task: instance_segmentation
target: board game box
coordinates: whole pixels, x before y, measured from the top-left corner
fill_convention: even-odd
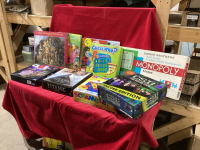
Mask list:
[[[82,50],[80,56],[80,67],[81,67],[80,69],[84,71],[86,70],[88,58],[89,58],[89,54],[90,48],[92,44],[93,43],[102,44],[116,46],[120,46],[120,42],[118,41],[103,40],[99,39],[89,38],[83,38],[82,41]]]
[[[116,112],[116,109],[111,105],[99,98],[98,95],[97,85],[106,81],[110,79],[108,78],[103,77],[103,78],[97,76],[93,76],[80,85],[75,89],[74,90],[74,100],[80,102],[96,107],[102,109],[112,112]]]
[[[34,31],[34,50],[35,54],[34,61],[36,63],[54,66],[57,66],[61,68],[65,67],[65,66],[67,63],[67,57],[68,39],[68,33],[62,32],[56,32],[38,31]]]
[[[87,64],[87,66],[86,71],[89,72],[93,73],[93,74],[101,77],[105,77],[110,78],[114,77],[119,74],[121,64],[122,56],[123,51],[121,47],[105,45],[100,44],[92,43],[90,50],[89,57]]]
[[[184,82],[187,72],[190,60],[190,58],[186,56],[157,52],[132,48],[123,47],[123,57],[121,66],[120,73],[121,74],[128,70],[131,70],[137,73],[148,77],[154,79],[163,83],[168,84],[168,88],[167,97],[171,98],[175,100],[179,100]]]
[[[54,73],[60,69],[58,68],[57,68],[45,65],[34,64],[30,66],[16,72],[11,74],[11,79],[15,81],[30,85],[35,86],[40,86],[42,81],[42,79],[43,79],[49,75]]]
[[[81,46],[82,39],[82,35],[77,34],[73,34],[69,33],[68,42],[68,61],[66,67],[69,68],[76,70],[80,68],[80,64],[79,62],[81,61],[79,61]]]
[[[68,68],[65,68],[48,77],[42,81],[42,86],[45,90],[46,89],[59,93],[71,96],[73,96],[73,91],[76,87],[82,83],[90,77],[92,76],[92,74],[87,72],[81,71],[76,71],[72,69]]]
[[[167,90],[167,85],[152,79],[139,74],[135,73],[132,71],[126,71],[123,75],[119,75],[101,84],[98,84],[98,92],[99,98],[100,98],[114,106],[117,109],[121,111],[127,115],[133,118],[137,118],[138,117],[152,107],[165,98]]]

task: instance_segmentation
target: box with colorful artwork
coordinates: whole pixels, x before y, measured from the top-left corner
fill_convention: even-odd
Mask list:
[[[79,64],[80,66],[79,60],[81,48],[82,36],[83,35],[69,33],[68,42],[68,61],[66,67],[69,68],[74,69],[76,70],[80,68]]]
[[[68,39],[68,33],[62,32],[56,32],[38,31],[34,31],[34,44],[35,58],[34,62],[36,63],[54,66],[57,66],[61,68],[66,66],[65,65],[67,64],[67,57]]]
[[[126,71],[123,75],[119,75],[103,83],[98,85],[98,93],[99,97],[112,105],[117,109],[121,111],[127,115],[133,118],[137,118],[138,117],[149,109],[151,108],[163,99],[166,95],[167,89],[167,85],[152,79],[139,74],[135,73],[132,71]]]
[[[97,85],[106,81],[110,79],[108,78],[103,77],[103,78],[97,76],[93,76],[80,85],[75,89],[74,90],[74,100],[80,102],[96,107],[102,109],[112,112],[116,112],[116,109],[111,105],[107,103],[98,97],[98,94]]]
[[[93,74],[101,77],[105,77],[110,78],[114,77],[119,74],[123,51],[121,47],[105,45],[100,44],[92,43],[90,50],[88,62],[87,61],[87,66],[86,71],[89,72],[93,73]]]
[[[92,44],[93,43],[102,44],[116,46],[120,46],[120,42],[118,41],[103,40],[99,39],[89,38],[83,38],[82,41],[82,50],[80,56],[80,64],[81,70],[84,70],[85,71],[87,64],[87,60],[88,62],[90,48]]]
[[[42,86],[45,90],[46,89],[59,93],[71,96],[73,96],[73,90],[82,83],[90,77],[92,76],[92,74],[87,72],[81,71],[76,71],[72,69],[68,68],[65,68],[46,78],[42,81]]]
[[[120,72],[122,75],[125,71],[130,70],[140,74],[151,78],[166,84],[168,84],[168,88],[167,97],[171,98],[175,100],[179,100],[184,82],[187,72],[190,60],[190,58],[186,56],[180,55],[171,54],[158,52],[143,50],[132,48],[123,47],[124,52],[123,53],[123,57]]]
[[[40,86],[41,84],[42,79],[43,79],[49,75],[54,73],[60,69],[53,67],[45,65],[34,64],[30,66],[16,72],[11,74],[11,79],[15,81],[30,85],[36,86]]]

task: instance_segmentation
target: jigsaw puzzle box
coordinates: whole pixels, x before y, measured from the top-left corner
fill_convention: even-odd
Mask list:
[[[152,79],[139,74],[135,73],[132,71],[126,71],[123,75],[119,75],[103,83],[98,85],[98,92],[99,98],[100,98],[114,106],[117,109],[121,111],[132,118],[136,118],[152,107],[165,98],[167,90],[167,85]]]
[[[75,89],[74,90],[74,100],[80,102],[96,107],[102,109],[112,112],[116,112],[116,109],[111,105],[99,98],[98,95],[97,85],[106,81],[110,79],[108,78],[102,78],[97,76],[93,76],[80,85]]]
[[[128,70],[131,70],[137,73],[148,77],[154,79],[163,83],[168,84],[168,88],[167,97],[171,98],[175,100],[179,100],[184,82],[187,72],[190,60],[190,58],[186,56],[157,52],[138,49],[133,48],[123,47],[123,55],[120,73],[121,74]]]

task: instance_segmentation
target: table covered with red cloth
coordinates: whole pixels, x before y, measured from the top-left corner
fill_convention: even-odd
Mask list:
[[[136,150],[142,142],[147,142],[150,146],[154,148],[158,146],[157,140],[153,137],[151,129],[154,119],[160,107],[161,103],[158,104],[146,112],[138,119],[132,119],[123,115],[114,114],[79,102],[75,102],[73,98],[46,90],[41,87],[35,87],[16,82],[11,80],[8,84],[5,93],[2,107],[12,114],[16,120],[23,136],[29,139],[31,138],[48,137],[71,143],[74,146],[75,150]]]
[[[110,40],[120,41],[122,46],[137,48],[156,51],[163,52],[163,50],[160,32],[157,20],[156,8],[135,8],[103,7],[93,7],[73,6],[69,4],[67,5],[58,5],[54,6],[51,23],[50,31],[63,32],[67,32],[71,33],[80,34],[84,37],[101,39]]]

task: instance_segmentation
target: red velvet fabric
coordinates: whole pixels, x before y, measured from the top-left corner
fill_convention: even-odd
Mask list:
[[[23,136],[29,139],[31,138],[48,137],[71,143],[74,146],[75,150],[137,150],[141,142],[147,142],[151,147],[156,148],[158,144],[155,138],[153,137],[151,129],[153,121],[160,107],[161,103],[158,104],[146,112],[138,119],[132,119],[128,117],[108,112],[79,102],[75,102],[72,97],[70,97],[42,89],[42,87],[34,87],[10,80],[8,84],[4,97],[2,107],[12,114],[16,120]]]
[[[50,31],[65,32],[80,34],[84,37],[103,39],[110,40],[120,41],[122,46],[137,48],[156,51],[163,52],[161,37],[159,27],[157,21],[156,8],[122,8],[100,7],[89,7],[66,5],[55,5],[54,8],[52,18]]]

